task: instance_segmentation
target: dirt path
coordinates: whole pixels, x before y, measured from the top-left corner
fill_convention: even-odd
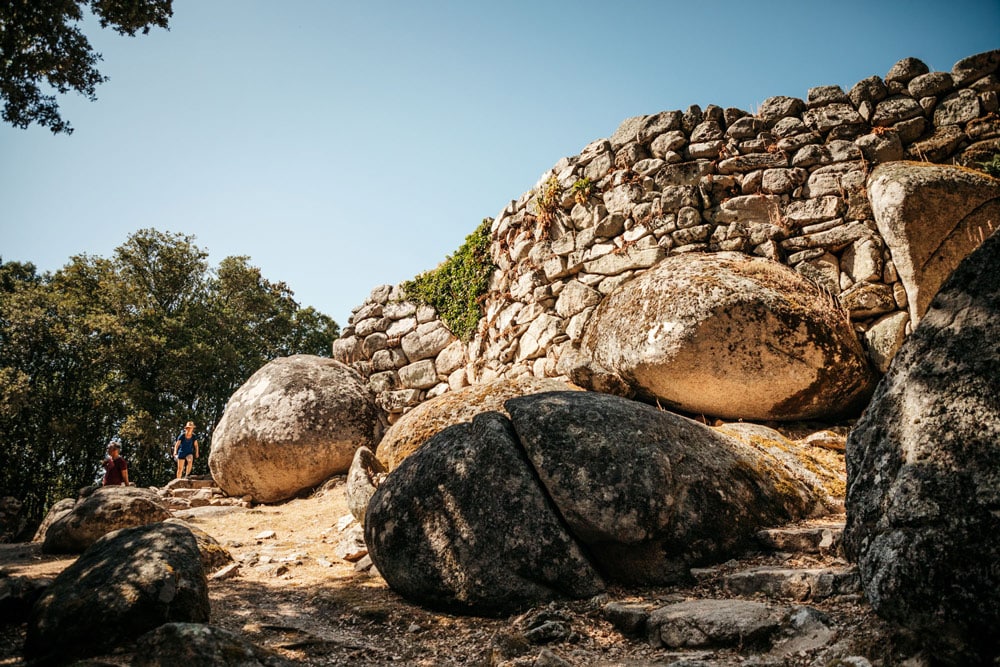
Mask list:
[[[563,602],[536,609],[516,618],[487,619],[436,613],[409,603],[390,590],[380,576],[356,572],[353,564],[338,557],[335,551],[345,535],[337,525],[348,513],[342,477],[310,497],[272,506],[208,508],[179,512],[180,516],[215,537],[242,564],[236,577],[209,581],[213,624],[237,632],[294,663],[306,665],[400,665],[429,666],[505,664],[531,666],[543,652],[548,660],[554,655],[574,665],[660,665],[682,658],[702,660],[705,665],[738,665],[748,656],[732,650],[672,652],[653,648],[642,638],[626,638],[603,618],[602,608],[608,600],[661,604],[717,594],[708,583],[696,587],[634,591],[613,589],[593,600]],[[833,600],[811,605],[830,614],[842,637],[858,644],[859,650],[880,640],[876,622],[867,606],[855,600]],[[38,545],[0,545],[0,568],[12,575],[54,576],[74,559],[41,555]],[[569,636],[546,643],[528,643],[523,632],[529,620],[549,615],[570,629]],[[24,627],[0,626],[0,665],[24,665],[19,655]],[[122,651],[89,664],[128,665],[133,656]]]

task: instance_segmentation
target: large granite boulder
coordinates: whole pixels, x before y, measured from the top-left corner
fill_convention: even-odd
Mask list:
[[[933,643],[932,651],[945,664],[990,664],[1000,652],[1000,495],[1000,270],[1000,235],[994,234],[955,271],[936,296],[918,327],[906,341],[876,391],[871,404],[848,438],[846,453],[848,474],[847,521],[844,539],[848,555],[857,562],[866,596],[878,614],[916,632],[918,637]]]
[[[477,415],[471,423],[459,424],[441,431],[405,460],[380,485],[369,504],[365,522],[365,541],[378,571],[395,591],[421,604],[465,613],[500,614],[563,596],[586,597],[603,590],[604,583],[565,528],[556,509],[539,486],[530,464],[526,461],[508,420],[495,412]]]
[[[492,382],[467,387],[457,391],[449,392],[423,403],[404,415],[387,430],[376,451],[378,458],[388,470],[392,470],[433,435],[451,425],[471,421],[475,415],[488,411],[505,412],[503,405],[505,401],[511,398],[530,394],[570,389],[574,386],[555,379],[525,376],[517,378],[496,380]]]
[[[910,315],[914,326],[923,317],[932,299],[942,284],[963,259],[975,249],[1000,226],[1000,181],[983,173],[959,167],[913,162],[893,162],[877,166],[869,177],[867,187],[876,224],[889,249],[897,272],[906,292]]]
[[[359,524],[363,525],[368,505],[378,486],[384,478],[388,471],[371,450],[366,447],[359,447],[356,453],[347,477],[346,488],[346,493],[348,508]]]
[[[164,523],[180,525],[190,530],[196,540],[203,567],[207,575],[235,561],[227,548],[223,546],[210,534],[198,527],[178,518],[169,518]]]
[[[215,482],[230,496],[252,496],[255,502],[276,502],[290,498],[300,491],[316,486],[333,475],[347,473],[356,449],[361,446],[375,447],[381,434],[381,415],[362,377],[348,366],[334,360],[310,355],[296,355],[274,360],[256,372],[231,398],[213,434],[209,465]]]
[[[859,409],[874,386],[874,375],[847,315],[827,292],[799,273],[775,261],[722,251],[715,254],[686,254],[671,256],[608,295],[598,306],[584,336],[582,349],[600,366],[618,374],[641,395],[680,411],[732,419],[763,420],[799,420],[847,415]]]
[[[45,528],[42,546],[43,553],[81,553],[101,537],[113,531],[163,521],[171,517],[158,494],[148,489],[136,487],[112,486],[100,488],[73,504],[71,508],[61,514]]]
[[[695,421],[624,398],[590,392],[559,392],[516,398],[506,403],[516,433],[544,488],[556,504],[572,535],[582,542],[602,573],[611,579],[634,584],[671,584],[686,579],[692,566],[724,560],[742,549],[758,529],[825,512],[826,491],[805,482],[766,449],[758,450]]]
[[[63,498],[53,504],[36,530],[31,542],[44,542],[47,531],[51,525],[71,511],[77,502],[77,498]]]
[[[41,663],[63,664],[74,659],[104,653],[167,622],[206,622],[209,617],[208,587],[195,538],[187,528],[176,524],[159,523],[116,531],[103,536],[59,575],[34,606],[29,617],[24,648],[26,657]]]
[[[674,583],[688,578],[690,567],[727,559],[745,547],[759,529],[835,509],[829,486],[838,478],[837,470],[805,470],[820,464],[819,459],[799,458],[758,435],[752,444],[699,423],[625,398],[590,392],[562,391],[512,398],[505,403],[509,418],[491,411],[437,433],[381,482],[367,507],[364,538],[377,568],[392,588],[420,604],[475,614],[501,613],[561,596],[582,597],[602,589],[604,580],[646,585]]]

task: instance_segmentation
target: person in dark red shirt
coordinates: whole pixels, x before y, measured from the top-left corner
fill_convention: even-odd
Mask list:
[[[112,441],[107,448],[108,453],[105,458],[103,464],[106,471],[103,480],[103,485],[107,486],[122,485],[129,486],[127,461],[120,454],[120,448],[117,442]]]

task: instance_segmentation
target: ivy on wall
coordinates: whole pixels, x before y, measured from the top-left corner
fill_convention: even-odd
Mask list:
[[[435,269],[421,274],[401,285],[406,299],[433,306],[447,327],[460,339],[467,340],[474,334],[482,314],[480,306],[481,297],[487,293],[491,276],[496,267],[491,260],[490,251],[492,218],[485,218],[474,232],[468,236],[462,246]]]

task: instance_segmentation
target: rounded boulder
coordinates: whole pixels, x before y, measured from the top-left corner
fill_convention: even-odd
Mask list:
[[[381,434],[381,413],[361,376],[349,367],[335,360],[309,355],[296,355],[274,360],[260,369],[233,394],[213,434],[209,465],[215,482],[230,496],[252,496],[255,502],[278,502],[319,484],[333,475],[346,473],[359,446],[375,447]]]
[[[658,400],[663,406],[690,413],[749,420],[798,420],[837,417],[857,412],[872,391],[876,379],[847,314],[827,292],[801,274],[775,261],[722,251],[705,255],[686,254],[669,257],[608,295],[597,308],[583,340],[583,350],[600,366],[618,375],[642,397]]]

